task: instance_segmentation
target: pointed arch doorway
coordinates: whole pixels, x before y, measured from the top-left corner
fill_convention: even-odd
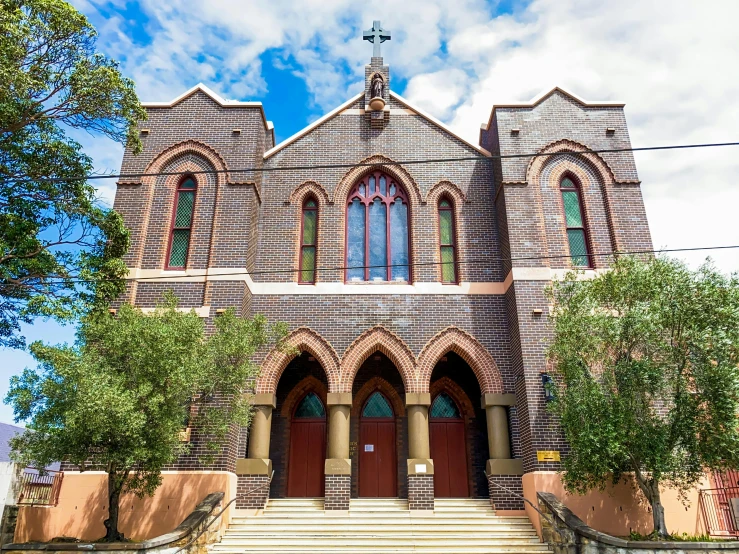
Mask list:
[[[430,451],[434,464],[434,497],[469,497],[467,465],[467,452],[465,434],[465,422],[456,403],[447,392],[442,392],[434,398],[431,406],[429,422],[430,434]]]
[[[363,406],[360,418],[359,439],[359,497],[397,497],[396,419],[389,400],[379,391],[375,391],[369,397]]]
[[[326,410],[318,395],[314,392],[308,392],[297,405],[292,415],[290,426],[290,448],[289,453],[287,497],[322,497],[324,493],[324,464],[326,453]]]

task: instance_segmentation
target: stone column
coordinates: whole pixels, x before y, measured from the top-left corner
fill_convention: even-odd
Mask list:
[[[325,462],[325,475],[324,510],[334,514],[348,512],[349,508],[351,489],[351,462],[349,454],[350,430],[350,416],[352,401],[352,393],[327,393],[327,403],[329,410],[328,456]]]
[[[272,472],[272,463],[269,458],[272,412],[276,405],[276,395],[267,393],[253,395],[252,403],[255,407],[248,439],[248,458],[237,459],[236,463],[237,485],[237,495],[236,508],[258,510],[265,508],[269,495],[269,483]]]
[[[523,491],[521,477],[523,470],[522,459],[511,459],[511,451],[509,433],[507,407],[516,405],[516,398],[514,394],[484,394],[482,398],[482,406],[486,411],[489,454],[490,458],[486,465],[486,473],[488,480],[491,503],[496,510],[516,510],[523,509]]]
[[[434,485],[433,481],[434,469],[433,462],[430,458],[428,411],[431,401],[429,393],[406,393],[406,402],[408,422],[409,457],[407,461],[408,469],[408,501],[410,510],[434,510]]]

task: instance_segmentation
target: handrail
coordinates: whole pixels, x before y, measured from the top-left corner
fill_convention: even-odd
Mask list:
[[[547,515],[540,510],[529,500],[523,496],[494,481],[492,481],[488,478],[488,482],[521,499],[528,504],[537,512],[548,522],[554,527],[555,525],[554,521]],[[483,471],[487,477],[489,477],[485,471]]]
[[[271,484],[274,475],[274,471],[273,469],[268,481],[257,487],[235,497],[224,506],[219,513],[215,515],[211,521],[205,525],[198,535],[186,544],[174,552],[173,554],[178,554],[195,543],[226,510],[234,502],[239,499],[247,496]]]

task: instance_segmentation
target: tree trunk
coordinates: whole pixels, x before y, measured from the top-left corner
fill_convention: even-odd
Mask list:
[[[109,516],[104,522],[106,529],[106,534],[103,540],[107,542],[123,541],[124,535],[118,530],[119,514],[119,505],[121,492],[125,481],[125,477],[117,475],[115,469],[111,469],[108,473],[108,494]]]
[[[637,466],[634,466],[637,483],[651,505],[653,518],[653,532],[662,538],[669,536],[666,526],[664,508],[662,504],[658,481],[652,478],[646,479]]]
[[[651,479],[649,485],[652,490],[652,495],[650,502],[652,506],[654,531],[661,537],[668,537],[668,532],[666,526],[664,508],[662,504],[659,488],[659,484]]]

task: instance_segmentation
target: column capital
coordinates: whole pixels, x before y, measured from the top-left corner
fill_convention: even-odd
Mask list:
[[[236,464],[235,473],[238,475],[271,475],[272,471],[272,462],[270,459],[250,458],[244,459],[237,459]]]
[[[335,458],[327,458],[325,461],[325,466],[324,471],[325,475],[351,475],[351,459]]]
[[[482,396],[481,402],[482,408],[486,408],[494,406],[516,406],[516,394],[497,394],[487,393]]]
[[[267,406],[272,408],[276,408],[276,395],[269,393],[258,393],[253,395],[250,401],[252,405],[257,406]]]
[[[341,405],[352,406],[352,394],[344,392],[345,393],[328,393],[327,395],[326,404],[329,406]]]
[[[407,459],[407,470],[409,475],[419,475],[423,474],[434,475],[434,465],[433,460],[424,458],[416,458],[414,459]]]
[[[420,405],[421,406],[431,406],[431,400],[430,393],[406,393],[406,406]]]
[[[524,475],[523,466],[523,461],[520,459],[489,459],[486,464],[486,473],[488,476],[495,475]]]

